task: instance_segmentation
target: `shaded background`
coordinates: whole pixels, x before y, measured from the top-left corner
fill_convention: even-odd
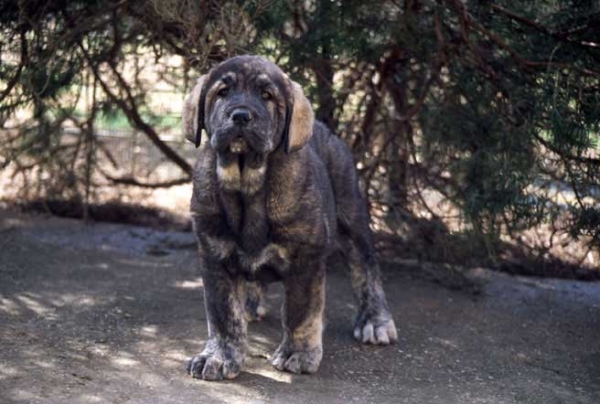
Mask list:
[[[369,1],[193,1],[189,0],[49,1],[1,2],[0,7],[0,196],[6,205],[95,220],[141,223],[165,227],[189,228],[187,216],[194,148],[184,141],[179,122],[183,98],[198,76],[216,63],[238,54],[257,53],[272,59],[304,87],[319,117],[352,147],[364,192],[368,199],[380,251],[384,256],[493,267],[514,272],[597,279],[600,259],[600,7],[597,1]]]

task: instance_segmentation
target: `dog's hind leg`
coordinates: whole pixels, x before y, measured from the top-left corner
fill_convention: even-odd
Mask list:
[[[369,224],[369,216],[366,204],[360,192],[353,160],[349,148],[338,138],[331,136],[328,146],[335,156],[327,159],[327,165],[335,198],[338,228],[340,235],[340,245],[348,263],[351,280],[355,297],[358,307],[358,312],[354,326],[354,335],[356,339],[364,343],[381,344],[387,344],[397,339],[397,331],[388,307],[380,279],[379,268],[375,255],[375,251]]]
[[[252,282],[248,281],[246,284],[245,313],[246,321],[259,321],[263,319],[267,312],[267,309],[265,301],[265,294],[268,287],[266,283],[259,281]]]
[[[397,340],[397,333],[394,322],[389,310],[381,282],[378,264],[373,254],[371,241],[356,233],[353,240],[349,236],[345,244],[346,256],[349,268],[351,282],[358,307],[358,312],[354,322],[354,338],[364,343],[379,344],[388,344]]]

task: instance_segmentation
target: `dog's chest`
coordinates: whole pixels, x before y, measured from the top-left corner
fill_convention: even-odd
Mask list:
[[[273,275],[277,277],[283,275],[289,264],[288,259],[288,253],[285,248],[274,240],[270,231],[271,227],[268,217],[266,199],[264,192],[260,192],[247,199],[240,194],[231,194],[224,196],[222,200],[228,227],[232,235],[231,246],[231,252],[236,259],[240,268],[250,279],[261,278],[265,271],[275,271]]]
[[[229,193],[222,196],[223,207],[226,221],[232,235],[236,242],[238,249],[247,254],[257,254],[267,246],[270,241],[269,227],[266,203],[266,196],[264,190],[261,190],[255,194],[250,196],[239,193]]]

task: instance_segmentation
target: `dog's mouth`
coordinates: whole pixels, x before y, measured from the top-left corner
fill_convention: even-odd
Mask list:
[[[248,152],[249,148],[247,141],[241,137],[237,137],[229,144],[229,148],[230,152],[234,154],[241,155],[247,152]]]
[[[233,157],[244,154],[248,155],[261,154],[266,154],[270,146],[270,142],[267,136],[260,133],[252,128],[224,127],[214,131],[211,137],[211,144],[214,150],[219,154],[223,156],[229,156]]]

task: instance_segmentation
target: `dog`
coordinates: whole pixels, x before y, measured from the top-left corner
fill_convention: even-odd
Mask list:
[[[285,300],[282,309],[283,339],[269,360],[276,369],[296,373],[316,373],[323,356],[322,342],[326,261],[335,250],[341,250],[346,258],[358,310],[354,325],[354,337],[361,342],[384,345],[397,340],[397,333],[380,280],[366,204],[359,190],[354,162],[350,150],[345,143],[314,118],[314,112],[300,85],[293,81],[275,64],[260,56],[244,55],[228,59],[201,76],[185,101],[182,116],[185,135],[200,151],[194,168],[191,210],[194,231],[198,239],[200,263],[204,285],[204,300],[208,326],[208,338],[204,351],[189,360],[187,371],[191,376],[208,380],[233,379],[241,372],[246,349],[247,320],[264,315],[263,294],[267,284],[274,281],[284,282]]]

